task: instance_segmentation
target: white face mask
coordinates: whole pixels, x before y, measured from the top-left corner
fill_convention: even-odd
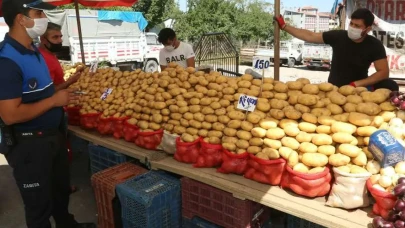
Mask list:
[[[31,28],[26,28],[26,30],[29,36],[33,39],[43,35],[46,31],[48,24],[48,18],[40,18],[32,19],[28,17],[26,17],[34,21],[34,26]]]
[[[176,47],[174,47],[171,45],[167,46],[164,47],[166,51],[171,52],[176,49],[174,48]]]
[[[357,40],[361,38],[362,38],[362,34],[363,30],[362,29],[354,28],[350,26],[349,25],[348,32],[348,37],[353,40]]]

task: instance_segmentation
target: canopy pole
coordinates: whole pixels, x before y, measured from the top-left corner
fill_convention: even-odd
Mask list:
[[[78,29],[79,40],[80,46],[81,55],[82,59],[82,63],[85,64],[85,57],[84,52],[83,41],[81,25],[80,19],[79,4],[78,0],[75,0],[74,3],[75,7],[76,17]]]
[[[274,67],[274,80],[278,81],[280,79],[279,75],[280,71],[280,29],[278,23],[274,23]],[[275,3],[274,7],[275,11],[275,15],[278,16],[280,15],[280,0],[276,0],[274,1]]]

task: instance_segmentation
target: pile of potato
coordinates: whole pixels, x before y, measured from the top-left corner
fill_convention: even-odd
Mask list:
[[[82,66],[84,65],[81,63],[77,63],[74,65],[61,64],[61,66],[64,72],[64,79],[67,80],[75,73],[76,73],[76,71],[77,67]]]
[[[130,122],[139,126],[142,131],[154,131],[162,128],[172,133],[180,135],[184,142],[193,142],[199,137],[212,144],[222,144],[225,149],[238,154],[248,152],[262,159],[277,159],[281,157],[288,160],[288,165],[298,172],[311,173],[322,171],[329,164],[347,172],[354,173],[368,172],[365,168],[367,161],[373,159],[367,148],[369,136],[380,128],[386,127],[389,121],[396,116],[396,109],[388,100],[390,91],[385,89],[369,92],[366,88],[346,86],[339,88],[329,83],[311,84],[309,80],[303,78],[285,83],[268,78],[260,80],[246,74],[236,78],[225,77],[214,71],[209,74],[190,68],[184,69],[172,63],[161,73],[146,73],[139,70],[131,72],[116,72],[111,69],[100,69],[92,76],[86,69],[78,82],[72,87],[88,92],[81,99],[81,114],[102,112],[102,117],[131,117]],[[255,112],[247,113],[236,108],[241,94],[259,97]],[[99,99],[107,88],[113,88],[112,94],[104,100]]]

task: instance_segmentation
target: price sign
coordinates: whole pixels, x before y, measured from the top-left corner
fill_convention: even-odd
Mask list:
[[[270,61],[268,57],[258,56],[254,56],[253,59],[252,64],[253,62],[253,66],[251,66],[255,69],[259,69],[261,70],[268,69],[270,66]]]
[[[90,72],[95,73],[96,73],[97,69],[98,69],[98,65],[99,61],[97,60],[96,60],[92,62],[90,66]]]
[[[255,110],[257,103],[258,98],[255,97],[242,94],[241,94],[239,98],[238,104],[237,108],[241,110],[253,112]]]
[[[112,88],[108,88],[102,95],[100,98],[101,100],[105,100],[108,96],[109,95],[112,93],[113,89]]]

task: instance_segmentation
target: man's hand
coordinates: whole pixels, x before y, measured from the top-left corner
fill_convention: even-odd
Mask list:
[[[374,91],[374,86],[372,85],[368,86],[366,86],[367,90],[370,91]],[[355,87],[357,87],[356,82],[352,82],[348,85]]]
[[[68,84],[71,85],[78,81],[80,77],[82,72],[83,72],[84,68],[78,68],[78,69],[68,80]]]
[[[74,91],[70,89],[64,89],[66,90],[61,90],[57,92],[52,96],[53,104],[54,107],[60,107],[68,105],[70,103],[79,99],[79,95],[74,93]]]
[[[274,22],[275,20],[278,24],[280,29],[284,30],[284,29],[286,26],[286,24],[282,15],[278,15],[280,16],[274,16],[273,20],[274,18]]]

